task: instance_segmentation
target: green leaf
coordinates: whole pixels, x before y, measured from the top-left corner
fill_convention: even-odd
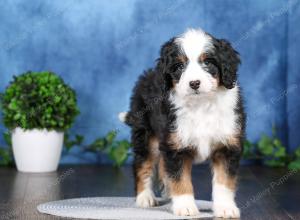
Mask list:
[[[106,136],[106,140],[109,146],[110,145],[113,143],[113,142],[116,136],[116,132],[114,131],[110,131]]]
[[[256,157],[255,156],[253,152],[255,149],[255,147],[249,140],[245,140],[243,144],[243,157],[247,159],[252,157]]]
[[[62,99],[60,96],[55,96],[54,98],[54,102],[55,104],[59,103]]]
[[[300,170],[300,159],[293,161],[290,163],[289,162],[288,168],[291,170]]]
[[[96,139],[90,146],[90,149],[94,151],[100,151],[104,150],[107,146],[106,147],[105,142],[106,144],[105,139],[101,138]]]
[[[26,78],[25,81],[26,84],[31,84],[32,83],[32,79],[30,78]]]
[[[21,114],[19,113],[18,113],[14,115],[13,119],[17,121],[17,120],[21,118]]]
[[[277,147],[284,147],[281,141],[277,138],[276,137],[273,141],[273,144]]]
[[[11,110],[17,110],[18,108],[18,106],[16,100],[12,100],[8,106],[8,109]]]
[[[0,165],[5,166],[11,165],[13,163],[12,156],[10,153],[9,149],[0,147]]]
[[[295,156],[300,159],[300,147],[298,147],[295,151]]]
[[[124,145],[119,145],[118,147],[112,148],[111,149],[109,153],[109,157],[111,158],[114,163],[115,166],[119,167],[125,163],[128,157],[128,148]]]
[[[267,160],[264,162],[267,166],[274,167],[284,167],[285,165],[285,163],[284,162],[279,160],[271,159],[272,160]]]
[[[272,155],[272,154],[274,150],[274,145],[273,147],[272,139],[265,135],[263,135],[259,141],[258,144],[258,148],[260,152],[264,155],[268,156]]]
[[[6,143],[8,146],[12,146],[11,135],[11,133],[9,132],[4,132],[3,134],[3,138]]]
[[[285,157],[286,155],[286,149],[284,147],[280,147],[274,154],[274,156],[278,158],[281,157]]]
[[[70,136],[68,132],[66,132],[64,136],[64,145],[68,152],[70,150],[75,146],[79,146],[83,143],[84,139],[85,138],[81,135],[76,134],[75,137],[75,139],[70,139]]]
[[[76,143],[79,145],[83,143],[84,137],[81,135],[75,135]]]

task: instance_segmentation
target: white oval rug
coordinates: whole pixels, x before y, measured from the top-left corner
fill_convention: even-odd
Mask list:
[[[130,219],[186,219],[205,218],[209,218],[213,217],[211,210],[212,206],[212,202],[200,200],[196,200],[196,203],[201,213],[197,216],[189,217],[183,217],[177,216],[172,214],[171,209],[171,205],[169,201],[159,200],[159,205],[155,207],[151,208],[140,208],[135,205],[135,197],[95,197],[93,198],[82,198],[54,201],[38,205],[37,210],[42,213],[56,216],[73,218],[86,219],[123,219],[121,220]]]

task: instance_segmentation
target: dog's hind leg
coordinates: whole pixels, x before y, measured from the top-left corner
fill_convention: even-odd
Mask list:
[[[167,174],[166,174],[164,166],[164,161],[162,156],[160,156],[158,166],[158,175],[160,184],[161,196],[164,200],[170,199],[170,191],[169,187]]]
[[[136,202],[138,206],[143,207],[148,207],[155,206],[157,203],[153,190],[153,178],[155,166],[157,159],[155,155],[154,149],[158,143],[154,137],[150,135],[143,129],[133,129],[132,134],[132,141],[134,149],[134,167],[133,165],[134,170],[135,182],[136,198]]]

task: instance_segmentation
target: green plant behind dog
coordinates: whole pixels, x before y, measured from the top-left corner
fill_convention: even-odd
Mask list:
[[[265,165],[272,167],[287,167],[292,170],[300,170],[300,146],[294,152],[290,153],[286,153],[286,148],[276,134],[276,129],[274,126],[272,129],[272,135],[270,136],[263,134],[257,143],[252,143],[247,140],[244,142],[244,146],[243,157],[247,159],[261,160]]]
[[[72,124],[76,115],[78,115],[79,111],[77,107],[76,95],[74,90],[64,83],[62,79],[52,72],[28,72],[19,76],[15,77],[2,96],[2,106],[4,123],[7,128],[12,129],[19,127],[26,129],[35,129],[33,128],[63,131],[67,130]]]
[[[64,144],[68,152],[69,151],[75,146],[79,146],[84,152],[91,152],[97,154],[104,154],[108,155],[114,166],[119,167],[123,165],[128,159],[130,155],[130,150],[131,144],[126,140],[116,140],[117,132],[113,130],[109,132],[103,137],[96,138],[93,142],[87,145],[83,145],[84,137],[81,135],[75,135],[75,138],[71,139],[68,133],[65,134]]]
[[[10,132],[4,132],[2,135],[4,140],[6,144],[6,146],[0,146],[0,166],[13,166],[14,162],[13,160],[12,145],[11,140],[11,136]]]

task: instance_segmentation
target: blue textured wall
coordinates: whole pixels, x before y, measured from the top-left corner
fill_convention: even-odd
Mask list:
[[[240,82],[243,89],[249,119],[247,129],[248,137],[252,140],[257,140],[262,132],[270,134],[272,124],[276,124],[281,137],[291,149],[300,144],[299,127],[300,129],[299,97],[300,85],[299,38],[300,0],[289,1],[255,0],[240,1],[230,0],[223,1],[219,0],[190,0],[160,1],[117,0],[61,1],[57,0],[37,1],[6,0],[1,2],[0,13],[0,91],[4,90],[13,76],[28,70],[51,70],[59,74],[77,91],[79,104],[82,113],[77,119],[71,132],[84,134],[88,140],[103,135],[109,130],[118,129],[120,138],[128,137],[129,129],[118,122],[117,113],[128,108],[130,94],[136,78],[143,70],[153,66],[161,44],[173,36],[181,33],[190,27],[200,27],[218,37],[230,40],[241,54]],[[95,162],[95,157],[80,155],[86,159],[70,156],[64,158],[62,162]],[[5,129],[0,124],[1,132]]]

